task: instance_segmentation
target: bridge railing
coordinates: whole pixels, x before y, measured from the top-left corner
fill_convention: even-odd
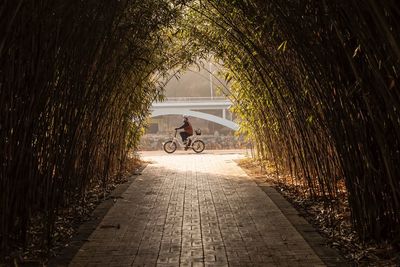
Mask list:
[[[208,101],[206,102],[213,101],[226,101],[230,100],[226,97],[222,96],[223,97],[220,96],[216,97],[170,97],[166,98],[163,102],[203,102]]]

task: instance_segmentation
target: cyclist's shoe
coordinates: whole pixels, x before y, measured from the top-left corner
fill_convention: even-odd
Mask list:
[[[188,150],[188,146],[185,146],[184,149],[185,151]]]

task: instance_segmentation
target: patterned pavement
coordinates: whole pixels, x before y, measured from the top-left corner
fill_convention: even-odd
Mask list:
[[[151,161],[142,174],[136,178],[109,211],[72,260],[69,266],[325,266],[322,261],[266,193],[251,179],[244,172],[233,160],[241,158],[244,154],[232,152],[195,154],[188,152],[180,152],[170,155],[152,152],[143,155],[145,159]]]

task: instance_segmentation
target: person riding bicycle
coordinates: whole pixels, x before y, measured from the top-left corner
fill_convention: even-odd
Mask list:
[[[187,142],[188,137],[192,136],[193,134],[193,128],[190,122],[189,121],[188,116],[184,115],[183,118],[183,125],[177,128],[174,129],[177,130],[182,129],[185,131],[180,132],[181,138],[185,145],[185,149],[186,149],[190,146],[191,140],[189,137],[189,142]]]

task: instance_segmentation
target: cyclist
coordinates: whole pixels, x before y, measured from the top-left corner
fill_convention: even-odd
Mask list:
[[[190,146],[191,142],[191,139],[189,138],[189,142],[187,142],[188,137],[192,136],[193,134],[193,128],[189,120],[187,115],[184,115],[183,118],[183,125],[177,128],[174,129],[177,130],[181,129],[185,130],[181,132],[180,133],[182,140],[185,145],[185,149],[186,149]]]

